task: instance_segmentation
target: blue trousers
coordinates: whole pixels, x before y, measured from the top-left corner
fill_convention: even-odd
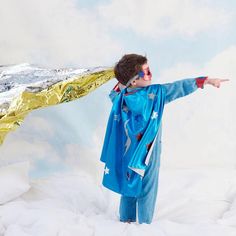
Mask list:
[[[119,211],[120,215],[120,221],[125,222],[129,221],[130,222],[136,222],[136,214],[138,214],[138,220],[139,224],[144,223],[150,224],[152,221],[155,208],[157,194],[158,188],[158,182],[160,162],[160,153],[161,145],[159,141],[157,141],[154,146],[153,151],[150,158],[149,165],[148,165],[143,178],[142,190],[140,196],[136,197],[121,196],[120,203]]]

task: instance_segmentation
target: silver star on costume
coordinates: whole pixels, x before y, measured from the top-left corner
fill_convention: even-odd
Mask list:
[[[154,99],[156,95],[153,93],[149,93],[151,94],[148,94],[149,99],[155,100]]]
[[[114,121],[118,121],[119,123],[120,119],[120,115],[114,115]]]
[[[153,111],[151,119],[156,119],[158,115],[158,113],[154,111]]]
[[[109,174],[109,170],[106,166],[104,170],[105,175],[108,174]]]

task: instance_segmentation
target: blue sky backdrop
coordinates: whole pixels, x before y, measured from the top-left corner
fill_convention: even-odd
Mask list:
[[[236,153],[235,144],[235,97],[234,92],[236,71],[235,67],[236,57],[236,2],[232,0],[222,1],[204,0],[149,0],[145,1],[137,0],[104,0],[100,1],[88,0],[44,0],[40,1],[21,0],[5,1],[1,2],[0,17],[1,36],[0,41],[0,64],[30,63],[55,68],[72,66],[77,67],[112,66],[125,53],[147,54],[155,83],[164,82],[201,75],[206,75],[231,79],[230,86],[226,85],[219,91],[209,89],[185,100],[176,102],[178,106],[170,105],[166,112],[164,137],[165,143],[164,155],[166,156],[163,166],[169,167],[216,166],[220,165],[235,166],[234,157]],[[107,97],[109,90],[116,84],[113,80],[87,96],[74,102],[36,111],[30,114],[18,130],[9,134],[5,142],[0,148],[0,159],[2,163],[24,160],[31,160],[31,176],[36,177],[48,175],[57,171],[67,170],[75,167],[89,172],[100,171],[99,157],[107,119],[111,105]],[[207,151],[195,150],[196,145],[206,147]],[[212,149],[212,145],[219,146],[217,150]],[[170,158],[178,156],[178,161]],[[227,156],[224,162],[221,155]],[[210,139],[212,143],[206,143]]]

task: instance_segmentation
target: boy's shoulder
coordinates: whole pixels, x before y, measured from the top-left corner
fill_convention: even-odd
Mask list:
[[[153,91],[158,92],[158,90],[162,89],[162,88],[161,84],[152,84],[150,85],[142,88],[148,92]]]
[[[135,100],[140,98],[138,97],[146,97],[146,96],[150,97],[150,96],[154,98],[154,95],[163,96],[165,93],[165,91],[162,85],[158,84],[153,84],[148,86],[142,87],[131,88],[127,88],[123,91],[122,92],[124,93],[120,96],[122,97],[126,100],[128,99]]]
[[[147,86],[143,87],[129,88],[127,88],[122,91],[124,96],[135,94],[136,95],[140,95],[146,93],[155,93],[155,94],[159,92],[159,91],[163,89],[163,86],[160,84],[154,84]]]
[[[153,84],[143,87],[128,88],[127,89],[126,87],[127,91],[135,90],[139,91],[137,90],[147,90],[158,89],[162,87],[162,85],[160,84]]]

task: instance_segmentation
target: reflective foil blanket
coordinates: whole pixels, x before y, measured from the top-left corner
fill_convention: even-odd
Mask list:
[[[12,130],[16,129],[21,123],[27,114],[31,111],[36,109],[71,101],[86,95],[100,86],[112,78],[114,78],[113,68],[104,67],[100,67],[85,69],[72,68],[52,69],[42,68],[34,65],[26,64],[18,64],[20,65],[4,66],[0,66],[0,144],[2,144],[7,133]]]

